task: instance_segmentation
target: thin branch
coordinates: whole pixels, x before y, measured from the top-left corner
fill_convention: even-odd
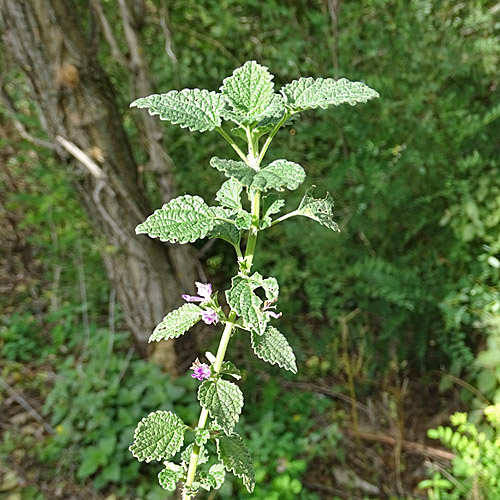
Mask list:
[[[348,380],[348,383],[351,400],[351,412],[356,439],[359,443],[360,438],[359,435],[359,420],[356,402],[357,402],[355,387],[354,376],[350,359],[347,340],[349,332],[348,322],[362,311],[360,308],[356,308],[347,315],[339,317],[339,321],[341,330],[341,337],[343,352],[343,359]]]
[[[160,25],[162,28],[165,38],[165,51],[167,55],[172,61],[175,64],[177,64],[178,60],[173,50],[172,45],[172,39],[169,27],[168,25],[169,21],[169,13],[166,7],[163,10],[163,15],[160,19]]]
[[[220,127],[215,127],[215,129],[233,148],[240,157],[246,164],[250,166],[247,158],[229,134],[226,132]]]
[[[260,165],[274,137],[279,130],[284,124],[292,115],[293,113],[286,112],[282,118],[275,126],[273,130],[272,130],[263,146],[258,159],[258,164]]]
[[[142,132],[141,137],[148,152],[149,160],[146,169],[154,173],[161,195],[163,204],[169,202],[175,195],[175,182],[172,174],[173,168],[173,161],[164,149],[163,144],[164,131],[157,120],[151,120],[150,116],[142,112],[140,118],[142,125],[138,127]],[[153,94],[154,89],[147,63],[144,58],[144,51],[141,45],[141,39],[134,29],[132,17],[125,0],[118,0],[126,42],[129,49],[130,59],[129,63],[131,95],[142,96]]]
[[[493,15],[500,11],[500,2],[498,3],[489,9],[489,13]]]
[[[323,394],[333,399],[339,399],[348,403],[356,405],[359,410],[365,412],[363,413],[369,414],[370,412],[368,407],[358,401],[354,401],[348,396],[342,393],[333,391],[328,387],[321,385],[312,383],[304,382],[298,382],[282,380],[280,384],[282,387],[309,391],[311,392]]]
[[[114,36],[112,29],[105,14],[100,0],[91,0],[91,7],[94,9],[103,30],[104,36],[110,47],[111,55],[120,63],[125,66],[127,66],[127,60],[123,55]]]
[[[130,50],[130,62],[134,70],[141,67],[143,63],[142,59],[140,55],[139,42],[135,32],[132,26],[133,25],[132,18],[125,2],[125,0],[118,0],[118,3],[123,23],[123,27],[126,40],[128,46]]]
[[[0,385],[33,417],[47,432],[51,434],[55,434],[55,431],[31,405],[19,394],[0,376]]]
[[[115,378],[112,383],[112,385],[118,385],[120,381],[121,381],[127,370],[133,355],[135,351],[135,347],[130,347],[127,353],[126,358],[119,373]]]
[[[103,188],[107,191],[110,196],[117,196],[112,189],[106,182],[106,175],[102,169],[82,150],[75,144],[59,136],[55,138],[68,152],[84,166],[85,166],[92,176],[98,180],[97,184],[93,192],[93,197],[96,207],[103,217],[113,229],[123,242],[127,241],[127,237],[107,212],[100,200],[100,194]],[[117,177],[114,183],[118,189],[119,193],[125,200],[130,200]],[[129,204],[140,220],[144,218],[136,206],[132,203]]]
[[[478,398],[482,400],[485,405],[490,405],[491,403],[482,393],[473,386],[460,378],[452,375],[443,371],[438,370],[434,370],[434,373],[437,373],[451,380],[464,388],[472,393]]]
[[[197,258],[201,260],[215,243],[217,239],[213,238],[203,245],[201,249],[197,252]]]
[[[194,38],[200,39],[212,45],[217,48],[223,53],[230,59],[231,59],[236,66],[241,66],[242,63],[219,41],[200,32],[195,30],[187,29],[179,25],[177,28],[180,32],[186,33]]]
[[[93,199],[96,207],[102,217],[109,225],[113,230],[119,238],[124,245],[127,242],[128,238],[126,234],[120,228],[113,218],[112,218],[106,210],[102,202],[100,197],[101,191],[105,188],[108,193],[112,196],[116,196],[112,190],[103,180],[99,180],[92,194]]]
[[[328,8],[332,24],[333,31],[332,52],[332,59],[334,70],[334,75],[337,79],[339,75],[339,18],[340,14],[341,0],[328,0]]]
[[[401,443],[403,449],[410,453],[416,454],[438,459],[443,459],[449,461],[453,460],[456,455],[450,452],[418,443],[404,440]],[[398,440],[392,437],[381,434],[370,433],[366,432],[359,432],[359,437],[364,440],[368,441],[384,443],[393,446],[397,445]],[[354,432],[348,430],[344,430],[343,433],[349,435],[354,435]]]
[[[90,158],[86,153],[73,143],[58,135],[56,139],[63,147],[67,151],[83,165],[87,168],[91,175],[97,179],[104,179],[105,175],[101,168],[97,165],[95,161]]]
[[[108,326],[109,331],[107,349],[106,355],[106,359],[101,369],[101,378],[104,378],[111,358],[113,353],[114,342],[115,334],[115,315],[116,295],[116,291],[114,287],[111,286],[109,303]]]
[[[77,255],[78,253],[77,261],[78,279],[80,292],[80,296],[83,308],[82,309],[82,315],[84,330],[84,339],[80,353],[76,363],[77,371],[83,376],[85,376],[82,368],[84,355],[87,352],[90,341],[90,324],[88,310],[88,305],[85,270],[83,260],[83,255],[80,238],[77,241]]]
[[[17,117],[18,111],[15,106],[6,89],[4,82],[0,79],[0,89],[1,97],[7,112],[8,113],[13,124],[21,137],[34,145],[46,148],[52,151],[56,151],[58,149],[57,145],[45,140],[37,138],[31,135]]]

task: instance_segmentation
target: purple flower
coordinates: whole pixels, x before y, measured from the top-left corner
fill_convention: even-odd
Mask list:
[[[217,324],[218,322],[218,318],[217,314],[213,309],[209,308],[202,312],[202,317],[201,319],[208,325],[213,324]]]
[[[199,359],[196,359],[192,366],[190,367],[195,371],[191,375],[191,377],[195,378],[201,381],[210,377],[211,373],[210,367],[206,364],[204,363],[200,363]]]
[[[282,315],[282,313],[277,313],[273,311],[267,311],[268,315],[276,319],[280,318]]]
[[[276,305],[272,305],[278,300],[276,299],[272,299],[274,300],[267,300],[265,301],[263,310],[268,313],[268,315],[276,319],[280,318],[282,315],[282,313],[277,313],[269,309],[276,309]]]
[[[211,300],[212,289],[212,285],[209,283],[206,284],[198,282],[195,282],[199,296],[192,296],[185,294],[181,297],[188,302],[198,302],[203,303],[207,302]]]

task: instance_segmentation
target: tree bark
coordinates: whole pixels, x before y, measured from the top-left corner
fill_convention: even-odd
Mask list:
[[[134,228],[152,212],[146,195],[139,187],[137,168],[125,130],[113,88],[108,77],[97,61],[95,45],[89,42],[82,30],[74,0],[0,0],[2,21],[5,28],[4,42],[31,84],[34,100],[38,103],[42,125],[52,142],[59,144],[58,154],[76,185],[83,205],[96,234],[102,243],[102,255],[108,276],[116,290],[125,320],[142,352],[146,352],[147,341],[152,330],[167,312],[179,305],[179,295],[192,289],[195,276],[195,267],[188,248],[164,244],[142,235],[136,237]]]

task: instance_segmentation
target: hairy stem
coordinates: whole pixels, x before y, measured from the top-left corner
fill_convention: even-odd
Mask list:
[[[273,226],[291,217],[295,216],[299,214],[299,211],[297,210],[294,211],[289,213],[282,216],[277,219],[274,220],[271,224],[271,226]]]
[[[213,366],[215,373],[219,372],[226,353],[227,348],[236,317],[236,313],[231,311],[225,326],[219,345],[215,361]],[[195,443],[191,456],[185,486],[185,492],[193,483],[195,478],[199,455],[201,447]],[[208,417],[208,410],[202,407],[197,427],[200,429],[205,429]],[[193,496],[186,493],[185,500],[190,500]]]
[[[263,146],[258,159],[258,164],[260,165],[267,151],[274,137],[278,131],[290,117],[291,115],[290,113],[286,112],[282,118],[275,126],[269,135],[266,141]]]
[[[258,223],[260,216],[260,191],[254,193],[251,201],[252,205],[252,226],[249,233],[244,257],[241,261],[244,262],[244,269],[241,269],[241,262],[240,267],[242,273],[249,274],[252,264],[255,251],[258,232]],[[237,315],[231,310],[222,335],[213,367],[214,372],[218,373],[221,369]],[[191,500],[195,495],[188,493],[188,491],[195,479],[199,456],[201,447],[195,443],[190,459],[184,490],[184,500]],[[208,411],[202,407],[197,427],[200,429],[205,429],[208,418]]]
[[[215,129],[232,147],[244,162],[249,166],[249,162],[247,158],[243,152],[228,133],[224,131],[221,127],[216,127]]]
[[[244,268],[240,270],[245,274],[249,274],[252,265],[255,252],[257,237],[259,229],[258,224],[260,216],[260,199],[261,195],[259,191],[255,191],[251,200],[252,210],[252,225],[250,229],[246,247],[244,262]]]

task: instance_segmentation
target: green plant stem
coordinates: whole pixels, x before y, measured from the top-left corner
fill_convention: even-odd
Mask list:
[[[260,216],[260,199],[261,195],[259,191],[258,191],[253,194],[251,201],[252,209],[252,226],[251,226],[247,242],[244,261],[245,263],[245,268],[241,270],[245,274],[249,274],[252,265],[255,252],[257,237],[259,229],[258,227],[258,223]]]
[[[248,238],[244,256],[245,268],[241,273],[248,274],[251,268],[255,251],[258,232],[259,231],[258,224],[260,213],[260,191],[254,193],[251,201],[252,205],[252,226]],[[216,358],[213,367],[215,373],[219,372],[222,366],[237,315],[231,309],[218,348]],[[191,487],[195,479],[199,455],[201,447],[195,443],[190,459],[184,490],[184,500],[190,500],[195,496],[185,492]],[[205,429],[208,417],[208,410],[202,408],[198,422],[197,428],[201,429]]]
[[[260,165],[270,145],[274,137],[278,131],[290,117],[291,115],[290,113],[286,112],[285,113],[281,120],[278,122],[270,133],[266,141],[263,146],[258,159],[258,164]]]
[[[294,216],[299,215],[299,211],[297,210],[294,211],[284,215],[279,218],[274,220],[271,224],[271,226],[273,226],[289,218]]]
[[[236,313],[231,311],[225,326],[219,345],[215,361],[213,365],[214,370],[217,374],[220,371],[231,335],[236,317]],[[185,485],[186,489],[192,485],[194,481],[201,447],[195,443],[191,456]],[[205,429],[208,417],[208,410],[202,407],[197,427],[200,429]],[[190,500],[193,496],[187,493],[184,500]]]
[[[240,248],[239,243],[234,245],[233,245],[235,249],[238,259],[238,262],[242,261],[244,258]]]
[[[216,127],[215,129],[232,147],[244,162],[248,165],[249,165],[249,163],[248,159],[241,149],[239,147],[228,133],[224,131],[221,127]]]

